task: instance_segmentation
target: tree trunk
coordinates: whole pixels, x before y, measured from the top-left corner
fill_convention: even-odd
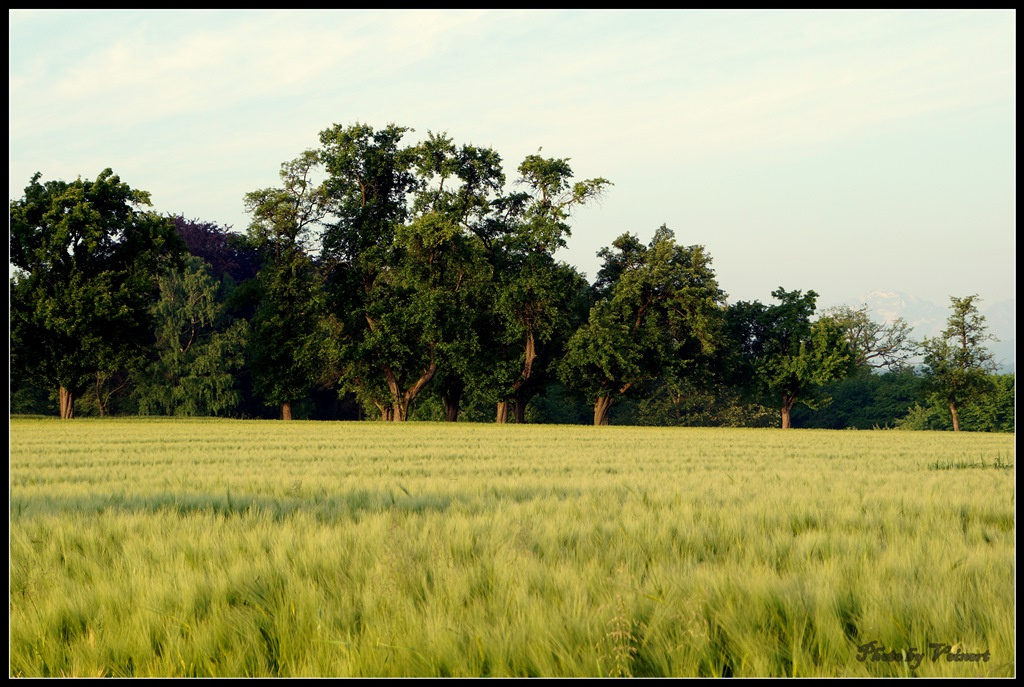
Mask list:
[[[504,401],[497,402],[496,423],[501,424],[507,423],[508,419],[508,402]]]
[[[784,393],[782,397],[781,418],[782,428],[787,429],[791,428],[791,411],[796,401],[796,397]]]
[[[527,404],[526,394],[523,388],[520,388],[516,395],[516,399],[513,405],[514,416],[516,424],[525,424],[525,411]]]
[[[953,424],[953,428],[955,432],[959,432],[960,428],[958,412],[956,405],[954,401],[949,401],[949,407]]]
[[[394,416],[393,412],[393,408],[382,403],[374,401],[374,405],[376,406],[380,413],[380,419],[385,422],[392,421]]]
[[[458,422],[459,406],[459,401],[458,396],[454,398],[445,398],[443,399],[445,407],[446,421],[449,422]]]
[[[60,419],[73,419],[74,415],[74,395],[72,391],[62,386],[59,389],[59,399]]]
[[[97,401],[100,417],[105,417],[105,411],[102,393],[102,376],[100,372],[96,372],[96,382],[95,386]]]
[[[594,426],[609,425],[609,411],[613,401],[612,396],[603,396],[596,399],[594,413]]]
[[[525,424],[525,409],[528,401],[526,389],[532,375],[532,367],[538,356],[533,333],[531,329],[527,335],[524,354],[524,366],[519,378],[513,385],[514,400],[511,404],[516,424]],[[498,423],[504,423],[508,421],[508,402],[499,403],[498,415],[499,415]]]
[[[285,402],[281,404],[282,416],[282,420],[287,421],[292,421],[292,410],[290,402]]]
[[[528,332],[524,354],[524,369],[522,373],[522,377],[524,381],[529,379],[532,374],[532,366],[537,357],[535,341],[534,335],[532,329]]]
[[[398,384],[398,380],[392,369],[386,364],[381,366],[392,398],[393,422],[403,422],[407,420],[409,407],[418,394],[435,375],[438,367],[433,358],[433,352],[431,349],[431,361],[427,368],[416,382],[403,393]]]
[[[465,384],[460,380],[456,378],[451,378],[441,393],[441,397],[445,408],[446,421],[451,422],[457,422],[460,408],[460,403]]]

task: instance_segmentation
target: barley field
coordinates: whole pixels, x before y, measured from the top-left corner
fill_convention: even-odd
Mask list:
[[[10,675],[25,676],[1015,676],[1015,457],[1013,435],[954,433],[311,422],[156,419],[10,419]]]

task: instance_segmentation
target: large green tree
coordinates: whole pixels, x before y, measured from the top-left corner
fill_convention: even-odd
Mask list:
[[[996,339],[988,332],[984,317],[978,310],[977,303],[980,299],[976,294],[962,298],[951,297],[952,312],[947,321],[947,326],[939,336],[924,339],[920,345],[924,357],[925,373],[930,391],[945,403],[949,411],[954,431],[960,431],[959,406],[991,389],[992,375],[995,371],[994,356],[985,346],[985,342]]]
[[[242,401],[236,378],[243,366],[248,327],[246,320],[231,321],[220,293],[220,285],[206,262],[196,256],[187,256],[182,267],[172,267],[159,277],[160,297],[151,310],[155,321],[155,348],[153,358],[140,374],[133,394],[142,415],[218,416],[233,413]]]
[[[781,427],[791,427],[791,412],[796,403],[800,402],[813,408],[829,400],[821,394],[826,384],[846,377],[853,369],[854,361],[844,329],[832,319],[827,318],[811,321],[815,312],[817,295],[814,291],[787,291],[780,287],[771,294],[780,303],[768,305],[757,302],[738,302],[729,308],[729,326],[735,349],[734,370],[755,399],[768,404],[772,398],[781,410]]]
[[[58,389],[60,417],[73,418],[75,397],[100,373],[121,369],[141,361],[152,335],[149,307],[156,294],[158,265],[161,256],[178,254],[183,248],[172,221],[143,209],[151,204],[148,192],[132,189],[108,168],[92,180],[40,182],[40,173],[33,176],[23,198],[10,203],[10,262],[17,270],[11,279],[11,352],[14,377]]]
[[[324,229],[321,258],[328,270],[328,292],[331,311],[341,320],[343,329],[341,386],[353,393],[363,406],[376,406],[383,420],[394,417],[390,391],[384,377],[374,340],[377,323],[369,309],[379,278],[387,274],[398,229],[409,216],[408,196],[416,189],[412,156],[401,141],[409,129],[393,124],[377,131],[367,124],[358,123],[350,126],[336,125],[320,133],[320,155],[328,176],[327,185],[334,220]]]
[[[409,313],[435,323],[436,328],[427,345],[437,363],[437,372],[432,382],[437,384],[448,421],[456,421],[463,397],[474,384],[480,373],[482,339],[494,277],[493,265],[486,259],[485,247],[479,227],[489,217],[492,201],[501,190],[505,179],[499,154],[491,149],[468,145],[457,146],[447,134],[428,133],[427,139],[414,148],[416,156],[415,170],[422,185],[414,198],[412,218],[399,234],[399,243],[408,280],[418,292],[431,294],[430,303],[422,303]]]
[[[325,181],[317,177],[323,173],[318,151],[309,150],[293,160],[282,164],[280,172],[281,186],[249,192],[245,197],[245,207],[253,216],[248,232],[249,240],[259,251],[262,264],[257,280],[258,305],[252,320],[249,353],[252,368],[254,391],[267,402],[280,407],[282,420],[292,420],[292,404],[308,395],[316,387],[335,383],[336,336],[340,325],[330,316],[326,305],[323,277],[311,254],[325,220],[332,210]]]
[[[475,356],[477,345],[474,326],[478,304],[479,282],[490,278],[482,252],[482,242],[472,228],[489,211],[491,199],[504,183],[499,157],[493,151],[469,145],[458,146],[445,134],[428,133],[426,140],[413,146],[401,143],[408,129],[392,125],[378,131],[359,123],[349,127],[336,126],[321,133],[322,157],[330,176],[328,184],[336,220],[324,234],[324,261],[331,267],[331,293],[335,312],[345,321],[344,382],[365,404],[376,406],[385,420],[406,421],[412,402],[444,367],[447,376],[448,402],[457,405],[463,362]]]
[[[585,285],[583,278],[575,269],[554,259],[554,253],[565,246],[571,231],[569,223],[572,212],[601,196],[611,183],[602,177],[573,182],[573,172],[568,159],[548,158],[533,153],[518,166],[518,183],[524,190],[509,194],[496,201],[487,222],[481,224],[489,248],[495,274],[492,309],[495,340],[488,352],[493,359],[489,384],[495,389],[498,399],[496,419],[499,423],[507,421],[510,405],[517,423],[524,423],[527,403],[542,387],[544,372],[553,361],[555,344],[566,339],[571,329],[579,325],[574,311],[579,309]]]
[[[624,234],[600,254],[605,259],[596,284],[600,298],[590,311],[589,319],[569,340],[559,373],[565,384],[583,389],[594,405],[594,425],[608,424],[610,409],[615,400],[640,384],[656,379],[669,369],[680,379],[703,374],[716,350],[723,342],[724,293],[718,287],[709,256],[702,246],[683,246],[676,244],[673,232],[663,225],[646,247],[631,234]]]

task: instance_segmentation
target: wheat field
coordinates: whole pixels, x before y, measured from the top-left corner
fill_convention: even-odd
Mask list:
[[[1015,676],[1015,453],[1013,435],[879,431],[831,431],[160,419],[14,419],[10,420],[10,675],[18,676]]]

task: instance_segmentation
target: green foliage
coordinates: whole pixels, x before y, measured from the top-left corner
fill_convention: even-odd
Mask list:
[[[389,260],[388,253],[398,226],[407,220],[409,212],[407,196],[416,191],[418,185],[413,172],[414,152],[400,146],[401,140],[410,129],[392,124],[378,131],[367,125],[358,123],[348,127],[336,124],[320,133],[320,159],[327,173],[326,190],[331,200],[331,210],[336,219],[326,229],[322,241],[324,260],[345,268],[346,289],[361,288],[368,284]]]
[[[995,371],[994,356],[983,344],[995,338],[987,332],[984,317],[978,311],[976,294],[963,298],[951,297],[952,312],[947,322],[947,327],[940,336],[923,340],[921,344],[928,386],[935,399],[945,402],[949,410],[954,431],[960,431],[958,407],[974,397],[991,389],[991,373]]]
[[[864,305],[856,309],[846,306],[839,306],[828,309],[822,313],[821,319],[829,319],[836,323],[844,332],[855,366],[873,369],[885,368],[892,371],[906,368],[909,357],[915,352],[915,346],[910,339],[911,327],[903,318],[896,318],[891,324],[883,324],[872,321],[868,313],[868,307]]]
[[[793,416],[793,426],[809,428],[836,429],[852,428],[857,429],[890,428],[904,425],[916,405],[924,399],[924,378],[913,370],[908,368],[882,374],[873,373],[867,367],[861,367],[851,376],[828,385],[823,389],[823,393],[832,399],[831,403],[817,409],[795,408]]]
[[[110,374],[137,366],[148,344],[150,328],[148,310],[156,289],[157,264],[161,256],[177,254],[183,247],[170,220],[139,209],[150,204],[149,193],[132,189],[107,168],[93,181],[79,179],[73,182],[53,181],[39,184],[40,174],[34,175],[22,198],[10,204],[10,260],[16,271],[11,280],[11,349],[13,378],[63,390],[70,404],[61,410],[67,418],[73,414],[73,398],[94,381],[97,373]]]
[[[56,415],[57,400],[55,391],[30,383],[23,382],[15,386],[13,373],[10,397],[10,415]]]
[[[718,287],[709,257],[701,246],[677,246],[672,230],[662,225],[645,248],[634,235],[625,234],[616,240],[611,248],[600,253],[605,262],[599,274],[596,289],[601,298],[591,309],[589,319],[570,339],[559,372],[562,381],[583,391],[595,404],[595,424],[607,424],[610,404],[631,388],[656,379],[666,370],[681,376],[704,375],[711,358],[722,344],[724,294]]]
[[[972,401],[964,406],[961,416],[964,427],[973,431],[1015,433],[1015,374],[994,374],[990,378],[987,392],[975,397]]]
[[[159,278],[160,298],[151,310],[156,327],[155,356],[140,375],[134,394],[139,413],[146,415],[218,416],[234,414],[242,399],[235,379],[243,366],[249,324],[243,320],[231,322],[225,316],[225,308],[218,284],[203,259],[191,256],[186,258],[182,267],[173,267]]]
[[[560,369],[560,377],[565,384],[584,387],[590,397],[612,396],[616,391],[623,393],[632,385],[653,378],[658,373],[654,354],[658,353],[657,325],[633,329],[634,319],[615,308],[612,302],[606,299],[598,302],[591,309],[588,321],[571,338]]]
[[[831,401],[823,392],[825,385],[849,375],[854,370],[854,360],[844,328],[832,318],[824,317],[812,323],[817,295],[813,290],[804,294],[799,291],[788,292],[780,287],[771,293],[780,303],[768,306],[757,302],[738,302],[729,309],[729,325],[734,344],[734,374],[752,396],[765,404],[781,403],[782,428],[790,427],[790,414],[797,401],[813,408]]]
[[[916,402],[908,411],[905,416],[898,421],[895,427],[899,429],[925,431],[930,430],[938,431],[953,429],[948,409],[939,405],[922,405]]]
[[[523,207],[521,237],[531,244],[530,252],[551,254],[557,249],[565,247],[565,238],[572,235],[567,221],[573,209],[601,196],[611,184],[606,178],[596,178],[572,183],[573,173],[568,159],[544,158],[538,154],[527,156],[518,168],[520,175],[519,182],[528,188],[528,200]]]
[[[593,407],[581,393],[568,387],[556,379],[545,386],[543,391],[533,398],[525,412],[525,422],[533,424],[576,425],[593,424]]]
[[[1015,374],[1003,374],[989,376],[988,383],[981,392],[971,397],[969,401],[957,407],[961,427],[970,431],[1015,433]],[[950,412],[947,404],[940,396],[933,395],[915,404],[897,426],[902,429],[915,430],[930,430],[949,431],[954,429]]]

